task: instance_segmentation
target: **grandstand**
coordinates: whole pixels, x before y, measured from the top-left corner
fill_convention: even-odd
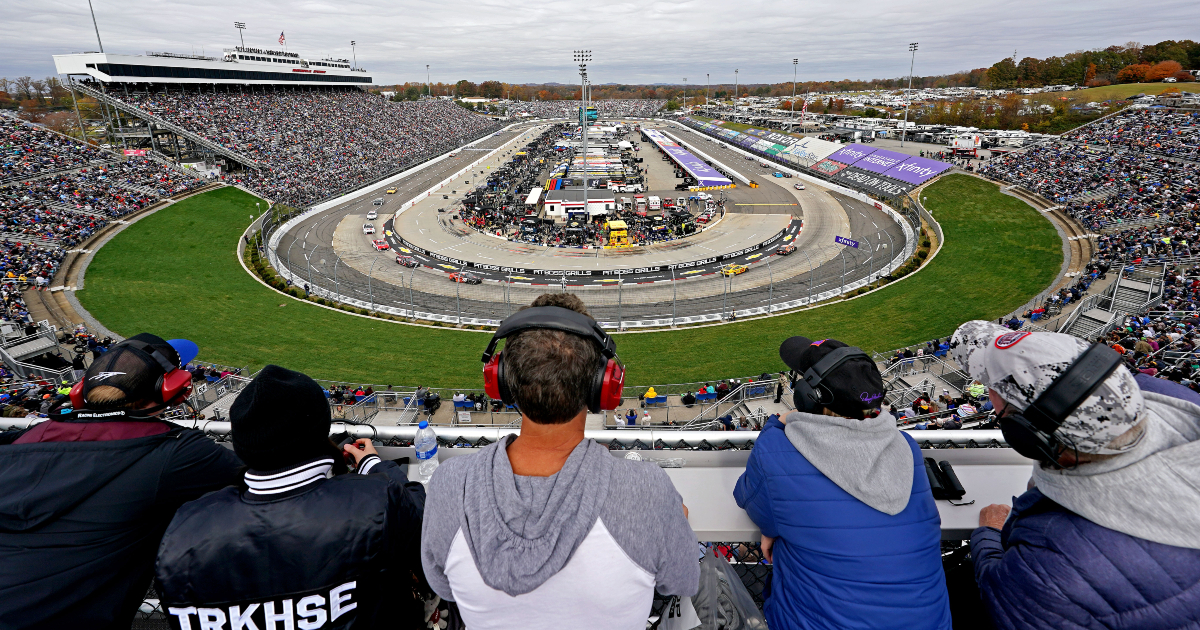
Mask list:
[[[26,367],[9,351],[46,333],[27,334],[32,318],[22,290],[67,283],[61,272],[69,249],[91,246],[97,233],[116,221],[216,182],[245,188],[268,200],[305,209],[355,191],[367,192],[403,171],[495,133],[501,126],[446,101],[390,102],[368,93],[357,84],[371,81],[343,60],[308,60],[283,53],[237,48],[220,59],[162,55],[133,58],[81,56],[59,66],[88,77],[71,88],[112,107],[88,134],[142,155],[121,155],[0,114],[0,268],[6,336],[0,344],[9,399],[0,430],[26,427],[42,419],[13,417],[55,390],[52,378],[25,382]],[[1073,264],[1040,296],[1005,321],[1016,330],[1053,329],[1118,347],[1133,370],[1200,390],[1200,253],[1196,248],[1200,136],[1196,112],[1127,110],[1059,138],[994,160],[979,170],[1048,215],[1067,215],[1089,232],[1074,234]],[[647,459],[683,459],[662,464],[693,513],[692,526],[706,549],[728,557],[760,606],[771,567],[762,562],[759,528],[732,501],[731,490],[767,417],[792,411],[790,386],[773,362],[754,374],[714,374],[710,381],[628,385],[620,410],[588,417],[588,435],[615,451],[635,452]],[[875,354],[888,387],[885,406],[928,455],[953,462],[972,502],[1004,502],[1024,491],[1030,463],[1007,448],[990,405],[948,353],[946,339]],[[847,146],[752,129],[742,133],[688,120],[685,126],[849,198],[891,212],[910,240],[877,266],[873,254],[853,280],[864,291],[914,253],[922,226],[944,243],[941,228],[914,193],[951,169],[949,165],[859,145]],[[520,430],[520,414],[478,389],[323,381],[335,420],[335,432],[376,439],[385,458],[414,457],[415,423],[430,419],[444,448],[478,448]],[[223,441],[229,438],[228,409],[253,375],[248,369],[198,364],[189,365],[196,387],[188,408],[171,419]],[[370,283],[345,287],[335,271],[318,293],[366,311],[417,316],[411,280],[391,294]],[[833,298],[847,292],[843,258],[842,286],[836,290],[836,273],[816,277],[810,260],[807,279],[786,286],[791,302],[777,303],[773,276],[766,304],[731,312],[749,317]],[[260,218],[237,244],[241,261],[270,260],[293,284],[287,291],[295,296],[308,278],[285,267],[280,251],[267,252],[270,229],[309,215],[279,213]],[[960,545],[977,523],[978,510],[937,502],[947,549]],[[509,115],[570,119],[579,102],[543,101],[510,105]],[[650,117],[662,101],[597,101],[600,117]],[[434,366],[451,356],[421,357],[423,348],[402,348],[411,357],[381,353],[379,361],[402,358]],[[166,616],[151,592],[140,610],[146,621],[165,625]],[[539,170],[514,168],[503,175],[529,184]],[[670,601],[657,598],[650,623],[657,628]],[[739,352],[727,336],[708,351]],[[465,288],[443,282],[446,302]],[[790,223],[766,244],[797,232]],[[299,249],[316,254],[305,233]],[[813,296],[814,278],[830,285]],[[634,410],[638,423],[623,420],[626,408]],[[658,132],[659,146],[679,144]],[[476,346],[482,334],[454,344]],[[375,301],[382,295],[394,298],[388,308]],[[510,150],[499,141],[481,150]],[[348,78],[318,85],[320,76]],[[645,327],[667,326],[664,315]],[[502,299],[510,306],[511,277]],[[347,335],[354,344],[378,341]],[[488,181],[492,191],[516,192]],[[268,293],[271,311],[281,296]],[[428,381],[441,377],[431,366]],[[129,70],[150,66],[174,70]]]
[[[72,79],[66,87],[110,106],[99,109],[104,119],[92,121],[93,133],[127,150],[142,151],[177,164],[186,164],[217,179],[249,188],[270,201],[304,207],[378,181],[497,130],[500,125],[487,117],[472,114],[448,101],[392,102],[361,89],[372,81],[342,59],[309,60],[287,52],[237,48],[228,50],[222,59],[154,53],[131,58],[93,53],[54,56],[60,72]]]
[[[590,101],[601,119],[631,118],[650,118],[666,104],[666,100],[656,99],[607,99]],[[554,101],[520,101],[503,105],[508,116],[526,116],[545,119],[576,119],[582,102],[571,100],[556,100]]]

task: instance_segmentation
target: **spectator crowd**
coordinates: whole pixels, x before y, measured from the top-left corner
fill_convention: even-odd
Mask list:
[[[591,105],[596,108],[599,119],[626,117],[649,118],[667,103],[663,99],[608,99],[591,101]],[[552,100],[548,101],[519,101],[504,105],[508,116],[525,114],[541,118],[561,118],[574,119],[578,117],[578,110],[582,103],[574,100]]]
[[[191,92],[136,92],[127,98],[130,103],[256,162],[262,168],[225,176],[226,181],[243,184],[275,202],[303,206],[346,192],[445,152],[500,128],[500,124],[444,100],[393,102],[358,89],[332,90],[263,91],[259,86],[242,90],[203,93]]]

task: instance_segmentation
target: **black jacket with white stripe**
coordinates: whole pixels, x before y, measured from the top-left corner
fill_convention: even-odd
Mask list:
[[[185,630],[252,628],[394,628],[421,627],[422,603],[412,595],[418,582],[423,583],[420,560],[420,536],[425,495],[423,485],[407,481],[399,465],[373,455],[365,458],[355,472],[328,478],[333,459],[318,459],[284,470],[267,472],[247,471],[243,488],[224,488],[183,506],[176,514],[160,545],[155,582],[171,626]]]

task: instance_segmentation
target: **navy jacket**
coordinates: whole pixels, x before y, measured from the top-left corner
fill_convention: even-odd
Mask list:
[[[909,503],[901,513],[891,516],[867,506],[825,477],[789,441],[778,418],[767,422],[753,448],[746,470],[735,487],[734,498],[766,535],[776,538],[773,550],[774,568],[770,595],[763,609],[771,630],[795,628],[812,629],[903,628],[907,630],[951,629],[951,617],[940,553],[940,519],[930,489],[920,450],[912,439],[905,435],[913,454],[913,485]]]
[[[1063,630],[1103,628],[1107,630],[1156,630],[1200,628],[1200,550],[1175,547],[1140,539],[1100,526],[1063,508],[1033,488],[1015,500],[1012,513],[1001,532],[984,526],[974,531],[970,542],[979,589],[997,628]]]
[[[63,417],[28,430],[0,435],[0,559],[0,630],[23,628],[71,628],[128,629],[152,581],[155,553],[165,529],[179,505],[237,481],[241,463],[235,454],[198,431],[158,422],[78,422],[72,417]],[[39,431],[58,423],[60,431],[102,431],[75,441],[12,442]],[[148,424],[162,425],[164,433],[119,439]]]

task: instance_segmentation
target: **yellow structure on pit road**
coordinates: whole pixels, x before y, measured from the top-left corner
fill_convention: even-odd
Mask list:
[[[605,223],[605,227],[607,235],[607,241],[606,248],[626,247],[630,247],[631,245],[628,239],[628,226],[623,220],[612,220]]]

